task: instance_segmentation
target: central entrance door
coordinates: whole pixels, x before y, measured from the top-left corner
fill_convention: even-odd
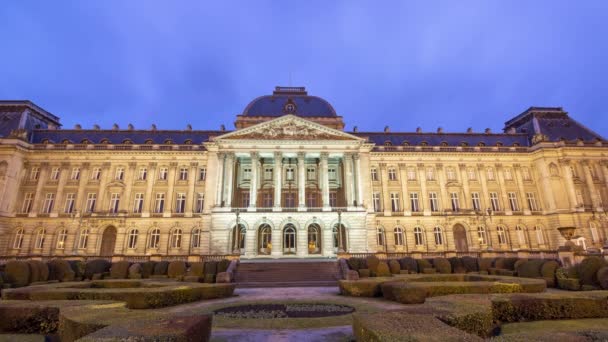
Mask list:
[[[453,232],[455,244],[456,251],[459,252],[467,252],[468,250],[468,245],[466,233],[466,230],[462,225],[458,224],[453,227]]]
[[[112,226],[105,228],[102,237],[102,241],[100,251],[100,256],[112,256],[114,252],[116,240],[117,232],[116,228]]]
[[[296,251],[296,231],[295,227],[291,224],[288,224],[284,229],[283,234],[284,238],[283,245],[283,253],[286,254],[294,254]]]

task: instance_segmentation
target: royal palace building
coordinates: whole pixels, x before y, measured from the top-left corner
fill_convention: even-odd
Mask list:
[[[604,206],[608,201],[608,141],[569,116],[562,108],[533,107],[507,121],[501,133],[467,131],[460,133],[437,131],[391,132],[388,126],[381,132],[346,130],[344,120],[325,99],[309,95],[304,87],[277,87],[271,95],[257,97],[236,118],[234,130],[194,130],[189,124],[185,130],[139,129],[132,127],[62,129],[59,118],[29,101],[0,101],[0,256],[179,256],[240,254],[242,258],[289,258],[334,257],[339,253],[402,252],[551,251],[564,243],[557,227],[573,226],[587,249],[602,249],[608,232],[608,221]]]

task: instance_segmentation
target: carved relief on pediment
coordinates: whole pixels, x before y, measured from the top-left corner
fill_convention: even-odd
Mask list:
[[[258,139],[281,140],[351,140],[352,138],[345,136],[334,134],[317,129],[301,123],[293,122],[289,122],[287,123],[277,123],[258,128],[257,130],[240,134],[234,134],[226,138],[233,139]]]

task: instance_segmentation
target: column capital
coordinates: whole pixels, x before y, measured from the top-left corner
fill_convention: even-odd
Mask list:
[[[485,167],[485,165],[483,164],[479,163],[477,164],[476,165],[478,170],[483,171]]]
[[[147,165],[152,168],[153,168],[157,167],[158,163],[156,162],[151,162]]]
[[[101,165],[103,169],[107,169],[110,168],[111,164],[110,162],[105,162],[101,164]]]
[[[398,163],[399,168],[403,170],[406,170],[407,168],[407,164],[405,163]]]
[[[388,164],[384,163],[379,163],[378,166],[382,169],[386,168],[386,165]]]
[[[40,167],[43,168],[48,168],[50,164],[48,163],[50,162],[42,162],[41,164],[40,162]]]
[[[135,162],[129,162],[128,165],[130,169],[134,169],[137,165],[137,163]]]
[[[463,163],[459,163],[458,166],[461,171],[465,171],[467,168],[467,164]]]
[[[323,160],[327,160],[329,156],[329,153],[327,152],[321,152],[320,154],[320,158]]]
[[[85,162],[81,164],[83,168],[88,168],[90,167],[90,163],[89,162]]]
[[[305,152],[298,152],[297,155],[297,159],[300,160],[304,160],[305,158],[305,154],[306,156]]]
[[[495,167],[497,170],[501,170],[503,168],[503,164],[501,163],[497,163],[496,162]]]
[[[283,157],[283,153],[281,152],[275,152],[273,153],[275,160],[282,159]]]
[[[192,167],[196,167],[200,164],[197,162],[191,162],[190,165]]]
[[[418,169],[423,170],[424,170],[425,166],[425,164],[423,163],[418,163],[417,165]]]
[[[571,162],[571,160],[567,159],[563,159],[563,158],[558,160],[558,163],[563,166],[570,166]]]
[[[521,168],[521,164],[517,163],[514,163],[512,166],[513,168],[517,170]]]
[[[178,166],[178,162],[171,162],[168,164],[172,167],[177,167]]]
[[[437,170],[442,170],[443,168],[443,164],[441,163],[437,163],[435,166]]]
[[[223,160],[225,158],[226,154],[225,152],[219,152],[218,151],[217,156],[219,160]]]
[[[585,160],[581,160],[580,163],[581,165],[585,166],[589,166],[591,165],[591,161],[586,159]]]
[[[60,165],[60,166],[62,169],[67,168],[71,165],[70,164],[69,162],[62,162]]]
[[[255,152],[250,152],[250,158],[253,159],[257,159],[255,160],[259,159],[259,153],[254,151]]]

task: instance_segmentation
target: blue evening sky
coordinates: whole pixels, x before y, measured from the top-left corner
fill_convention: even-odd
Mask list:
[[[28,99],[60,117],[66,129],[78,123],[89,129],[95,122],[106,128],[117,122],[122,129],[132,122],[136,128],[148,128],[155,122],[159,129],[184,129],[189,122],[196,129],[217,129],[222,123],[231,129],[236,115],[256,96],[270,94],[275,85],[306,86],[310,93],[327,99],[344,118],[348,131],[356,124],[360,130],[381,130],[389,124],[392,131],[413,131],[420,125],[424,131],[434,131],[441,125],[447,132],[489,128],[499,132],[506,120],[532,106],[562,106],[576,119],[608,138],[608,1],[352,1],[123,1],[37,1],[4,1],[0,10],[0,99]]]

